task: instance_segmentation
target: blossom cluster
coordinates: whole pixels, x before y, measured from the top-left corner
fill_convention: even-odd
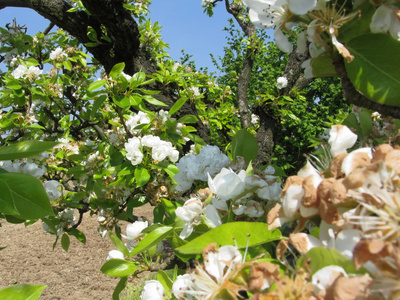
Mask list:
[[[199,154],[189,154],[182,157],[176,165],[180,172],[174,176],[174,180],[179,184],[175,187],[177,191],[186,191],[190,189],[192,185],[195,180],[207,181],[208,177],[208,174],[213,175],[220,171],[223,167],[227,167],[232,161],[224,154],[221,151],[217,146],[205,146],[200,150]]]
[[[15,70],[11,72],[11,75],[16,79],[24,78],[29,79],[35,79],[43,72],[38,67],[34,66],[30,66],[29,68],[24,65],[19,65]]]
[[[173,147],[171,142],[163,141],[157,136],[149,135],[141,137],[133,137],[128,139],[127,143],[125,143],[126,157],[133,165],[137,165],[141,163],[143,159],[143,154],[141,148],[146,147],[151,148],[153,160],[158,161],[162,161],[168,157],[171,162],[176,162],[179,158],[179,151]]]
[[[218,147],[214,146],[206,146],[201,149],[199,154],[190,154],[181,158],[177,165],[180,172],[173,177],[178,183],[176,190],[180,191],[190,189],[194,180],[207,181],[208,187],[198,190],[197,194],[185,202],[183,206],[176,209],[175,213],[177,217],[185,222],[180,237],[185,240],[193,231],[195,226],[199,224],[203,221],[209,228],[213,228],[222,224],[220,214],[226,215],[230,208],[236,216],[240,216],[248,218],[258,218],[264,215],[267,204],[264,202],[273,201],[277,201],[282,190],[281,184],[274,175],[275,169],[270,165],[265,171],[258,174],[247,175],[246,171],[243,169],[246,165],[243,158],[239,158],[236,164],[232,163],[228,157],[221,153]]]
[[[368,270],[370,275],[350,275],[340,268],[330,274],[328,282],[332,283],[341,278],[351,277],[353,281],[360,285],[361,289],[356,289],[352,292],[355,297],[364,297],[369,293],[380,295],[384,299],[394,299],[400,294],[400,287],[396,278],[400,271],[398,260],[400,236],[398,232],[400,228],[400,191],[398,187],[398,180],[400,172],[398,165],[400,151],[387,144],[383,144],[373,148],[359,148],[349,153],[345,150],[353,146],[358,138],[346,127],[341,125],[333,126],[329,141],[333,158],[328,170],[320,172],[308,163],[296,176],[289,177],[281,196],[281,204],[277,204],[268,214],[268,223],[271,228],[279,227],[288,221],[299,220],[296,229],[289,237],[288,242],[294,246],[301,254],[305,254],[313,248],[320,247],[334,248],[345,257],[352,260],[357,269],[362,267]],[[301,232],[307,225],[310,219],[317,215],[322,219],[319,228],[319,238]],[[286,241],[279,244],[280,253],[284,253],[288,245]],[[334,288],[339,289],[341,285],[337,281]]]
[[[337,3],[332,4],[331,1],[321,0],[307,0],[303,1],[293,0],[243,0],[244,4],[249,8],[249,17],[252,23],[257,26],[263,28],[275,28],[274,35],[275,40],[279,48],[286,53],[292,53],[293,47],[284,32],[288,32],[297,25],[305,27],[308,38],[311,42],[310,51],[312,58],[317,56],[332,45],[348,62],[352,61],[354,57],[342,43],[338,41],[339,29],[342,25],[351,20],[358,14],[358,9],[366,0],[356,1],[352,1],[353,10],[348,12],[342,7],[336,7]],[[400,40],[400,28],[399,9],[396,0],[371,1],[377,7],[372,17],[370,24],[370,31],[373,33],[389,33],[395,40]],[[298,40],[298,46],[304,50],[306,46],[305,42],[306,34],[300,34],[299,37],[302,41]],[[308,68],[308,77],[312,77],[311,71],[309,66],[310,60],[303,66]],[[329,35],[329,39],[325,38]]]

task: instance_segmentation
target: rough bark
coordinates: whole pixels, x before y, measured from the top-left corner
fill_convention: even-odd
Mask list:
[[[256,138],[258,145],[258,155],[254,163],[255,168],[264,164],[270,164],[274,151],[274,147],[275,145],[274,140],[276,136],[279,123],[278,117],[274,115],[273,111],[268,107],[264,105],[260,105],[256,110],[257,115],[259,115],[260,119],[260,126],[257,131]]]
[[[308,59],[309,55],[308,50],[301,52],[298,48],[290,54],[289,60],[285,68],[283,76],[287,78],[289,84],[280,92],[285,95],[289,95],[291,90],[295,88],[299,91],[308,85],[314,79],[306,79],[304,75],[303,76],[299,75],[303,73],[303,69],[301,66],[304,61]]]
[[[238,79],[237,93],[237,97],[242,128],[249,128],[251,124],[251,118],[247,98],[247,93],[254,61],[255,50],[249,47],[246,52],[241,72]],[[250,22],[246,23],[242,19],[238,17],[240,12],[240,7],[235,4],[230,4],[228,0],[225,0],[226,9],[236,20],[247,37],[251,39],[256,34],[256,30],[254,25]]]

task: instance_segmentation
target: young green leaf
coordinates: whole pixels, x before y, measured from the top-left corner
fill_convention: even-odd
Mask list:
[[[4,146],[0,147],[0,160],[12,160],[19,159],[36,155],[40,154],[52,148],[60,143],[56,142],[42,141],[32,140],[25,141],[9,145],[10,146]]]
[[[117,78],[119,74],[121,74],[125,67],[125,63],[121,62],[123,63],[119,63],[113,66],[112,71],[111,69],[109,76],[110,74],[110,77],[115,79]]]
[[[70,243],[70,241],[69,237],[65,232],[62,236],[61,241],[62,248],[66,251],[68,251]]]
[[[136,271],[136,266],[133,262],[124,260],[122,259],[112,259],[108,261],[100,268],[101,272],[107,275],[114,277],[124,277],[128,276],[132,274]]]
[[[388,35],[382,34],[371,34],[373,33],[359,36],[349,41],[346,46],[355,59],[351,62],[346,64],[346,68],[349,77],[355,88],[372,101],[393,106],[400,107],[400,60],[397,59],[400,52],[400,41],[397,41]]]
[[[151,177],[150,173],[146,168],[139,166],[135,169],[134,175],[135,174],[136,183],[136,187],[138,188],[143,186],[149,181]]]
[[[16,285],[2,289],[0,291],[0,299],[5,300],[35,300],[39,299],[40,295],[41,295],[42,291],[48,285],[32,285],[22,284],[20,285]]]
[[[171,298],[171,292],[170,292],[172,288],[173,282],[163,270],[159,270],[157,274],[157,280],[161,283],[164,288],[165,293],[168,298]]]
[[[25,219],[36,219],[54,215],[50,202],[41,182],[36,178],[27,174],[13,173],[0,173],[0,182],[2,182],[2,187],[8,187],[4,190],[8,192],[7,195],[12,197],[12,201],[17,212],[14,216]],[[10,200],[6,200],[2,194],[1,198],[3,203],[8,203],[8,209],[12,208]]]
[[[119,300],[120,298],[119,296],[122,291],[126,286],[128,278],[128,276],[124,277],[122,277],[114,290],[112,297],[113,300]]]
[[[109,230],[109,235],[112,242],[113,242],[117,249],[118,250],[124,254],[124,256],[129,256],[129,251],[125,245],[115,234],[110,231]]]
[[[170,108],[172,109],[170,109],[168,114],[171,115],[175,114],[185,103],[187,100],[187,98],[185,97],[183,97],[181,98],[175,102],[175,104]]]
[[[134,248],[130,254],[130,256],[132,256],[142,252],[161,241],[168,236],[172,232],[174,228],[169,226],[162,226],[164,227],[159,227],[157,228],[147,235],[146,235],[144,239],[138,243],[138,245]]]
[[[106,82],[106,80],[99,80],[92,82],[88,87],[88,91],[94,91],[102,87]]]
[[[201,253],[206,246],[212,243],[216,242],[220,245],[237,245],[239,249],[244,248],[248,245],[250,247],[281,239],[281,233],[278,229],[270,230],[269,231],[267,223],[247,222],[235,222],[233,223],[229,223],[223,224],[207,232],[178,248],[176,250],[184,254],[196,254]]]
[[[258,147],[257,142],[254,136],[249,132],[245,129],[241,129],[233,138],[232,143],[232,157],[233,157],[235,161],[237,156],[242,156],[248,162],[252,161],[253,160],[257,157],[258,151]]]

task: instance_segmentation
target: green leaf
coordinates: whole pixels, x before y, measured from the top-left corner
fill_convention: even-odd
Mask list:
[[[257,157],[258,151],[258,147],[257,142],[253,135],[245,129],[242,129],[237,132],[233,138],[232,143],[232,157],[233,157],[235,161],[237,156],[242,156],[248,162],[252,161],[253,160]]]
[[[359,114],[360,121],[360,125],[362,129],[363,135],[365,137],[369,137],[372,130],[372,123],[371,112],[370,112],[366,110],[362,110]]]
[[[356,270],[352,260],[345,257],[338,251],[334,248],[316,247],[308,251],[298,262],[298,266],[303,266],[307,262],[309,267],[312,271],[311,276],[319,270],[327,266],[334,265],[342,267],[346,272],[348,274],[366,273],[364,269]]]
[[[122,259],[112,259],[108,261],[100,268],[101,272],[107,275],[114,277],[124,277],[128,276],[132,274],[136,271],[136,266],[133,262],[124,260]]]
[[[102,95],[98,97],[93,104],[93,106],[90,115],[93,118],[99,109],[102,105],[107,99],[107,97],[106,95]]]
[[[312,58],[310,64],[312,68],[312,73],[314,77],[330,77],[337,76],[337,74],[333,64],[332,58],[328,56],[324,53],[323,53],[318,56],[314,58]]]
[[[117,63],[117,64],[113,66],[112,71],[111,69],[109,76],[110,74],[110,77],[115,79],[117,78],[119,74],[121,74],[125,67],[125,63],[123,62],[119,63]]]
[[[92,26],[88,26],[88,30],[87,35],[90,40],[96,42],[98,42],[97,32],[96,31]]]
[[[70,61],[68,60],[64,61],[63,62],[63,66],[69,71],[71,71],[72,67],[72,65]]]
[[[207,145],[205,141],[198,136],[190,133],[186,135],[188,136],[187,137],[195,143],[203,146]]]
[[[199,120],[198,119],[196,116],[192,115],[186,115],[182,117],[176,122],[181,123],[185,123],[183,124],[191,123],[195,123]]]
[[[112,242],[113,242],[117,249],[118,250],[124,254],[124,256],[129,256],[129,251],[122,241],[113,233],[110,231],[109,230],[109,235]]]
[[[133,89],[139,86],[143,83],[146,78],[146,74],[143,72],[137,72],[132,76],[129,87],[131,88],[129,89]]]
[[[144,186],[149,181],[151,177],[150,173],[146,168],[139,166],[135,169],[134,175],[135,174],[136,183],[136,187],[138,188]]]
[[[40,295],[41,295],[42,291],[48,285],[29,285],[23,284],[21,285],[16,285],[2,289],[0,291],[0,299],[5,300],[35,300],[39,299]]]
[[[124,277],[122,277],[116,287],[113,293],[112,298],[114,300],[118,300],[120,299],[119,295],[126,286],[128,280],[128,276]]]
[[[60,143],[56,142],[40,141],[32,140],[16,143],[8,146],[4,146],[0,147],[0,160],[10,160],[19,159],[35,155],[41,154],[47,150],[52,148]]]
[[[171,115],[175,114],[185,103],[187,100],[187,98],[185,97],[183,97],[181,98],[174,103],[174,104],[169,111],[169,113],[167,114]]]
[[[233,223],[229,223],[223,224],[207,232],[178,248],[176,250],[184,254],[197,254],[202,253],[203,249],[208,245],[215,242],[219,245],[235,245],[235,242],[239,249],[247,247],[247,245],[250,247],[281,239],[281,235],[280,231],[276,229],[272,230],[268,230],[268,225],[264,223],[250,222],[235,222]]]
[[[66,251],[68,251],[70,243],[70,241],[69,237],[65,232],[62,236],[61,241],[62,248]]]
[[[400,52],[400,43],[388,35],[371,33],[360,36],[349,41],[346,46],[355,59],[351,62],[346,64],[346,69],[349,77],[355,88],[365,96],[371,100],[379,103],[394,106],[400,106],[400,60],[397,59]]]
[[[42,218],[49,215],[54,215],[50,202],[41,182],[36,178],[27,174],[13,173],[0,173],[0,182],[2,182],[2,187],[7,186],[6,193],[6,197],[11,195],[13,203],[18,214],[12,214],[18,218],[31,219],[35,219]],[[10,204],[10,200],[5,200],[2,192],[0,196],[3,202]],[[9,205],[8,209],[10,209]]]
[[[169,235],[175,229],[172,227],[168,226],[165,226],[157,228],[150,233],[144,237],[132,251],[129,256],[132,256],[142,252],[151,247],[157,244]]]
[[[105,80],[98,80],[93,82],[89,85],[88,90],[89,91],[93,91],[98,89],[102,87],[107,81]]]
[[[151,96],[147,95],[143,96],[142,99],[143,99],[147,102],[153,105],[158,106],[165,106],[163,107],[169,106],[164,103],[158,100]]]
[[[81,243],[85,244],[86,242],[86,238],[83,232],[82,232],[75,228],[69,228],[68,232],[67,232],[68,234],[76,237]]]
[[[157,274],[157,280],[161,283],[164,288],[165,293],[168,298],[171,298],[171,293],[173,282],[163,270],[159,270]]]
[[[0,212],[5,214],[8,215],[17,215],[18,213],[13,200],[12,192],[9,187],[6,181],[0,179]],[[5,173],[0,173],[3,174]]]
[[[16,90],[21,89],[22,87],[19,82],[18,80],[9,80],[11,81],[7,82],[6,87],[11,89]]]

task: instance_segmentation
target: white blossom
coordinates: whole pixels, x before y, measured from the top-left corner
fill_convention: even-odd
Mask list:
[[[283,76],[279,77],[277,79],[276,87],[279,89],[285,88],[287,86],[288,82],[287,78]]]
[[[51,58],[49,59],[56,60],[62,60],[68,56],[62,49],[61,47],[57,47],[56,49],[51,52],[49,56]]]
[[[228,166],[231,162],[231,161],[227,156],[223,154],[217,146],[206,146],[201,149],[199,154],[189,154],[182,157],[176,165],[180,172],[174,176],[174,180],[179,183],[176,187],[176,190],[181,191],[186,191],[191,187],[194,180],[198,180],[207,181],[208,177],[207,173],[208,174],[213,175],[219,172],[223,168]]]
[[[51,201],[58,199],[60,196],[61,198],[62,193],[58,188],[60,184],[58,181],[54,180],[51,180],[44,183],[43,186],[48,196]]]
[[[140,297],[141,300],[164,300],[164,288],[160,282],[156,280],[148,280],[150,281],[146,281],[141,294]]]
[[[204,221],[211,229],[222,224],[222,222],[217,211],[215,207],[211,204],[204,206],[201,200],[196,198],[192,198],[187,200],[183,206],[176,209],[175,213],[177,217],[185,222],[182,231],[179,236],[183,239],[187,238],[193,231],[194,226],[200,223],[203,215],[205,216]]]
[[[107,261],[113,259],[123,259],[125,258],[123,253],[118,250],[111,250],[108,254],[107,258],[106,259]]]
[[[223,168],[220,173],[215,176],[213,180],[209,174],[208,179],[208,183],[210,190],[222,200],[226,200],[233,199],[243,193],[245,189],[246,185],[245,180],[246,176],[246,172],[243,170],[237,174],[230,169]]]
[[[400,20],[399,16],[400,12],[400,9],[394,5],[398,1],[392,0],[387,0],[377,8],[372,18],[370,25],[371,32],[376,33],[384,33],[389,32],[393,38],[400,41]]]
[[[143,158],[143,154],[140,149],[141,145],[141,140],[137,137],[132,137],[134,138],[129,138],[127,143],[125,143],[125,150],[127,151],[126,156],[127,159],[130,160],[133,165],[137,165],[141,163]]]
[[[331,147],[331,152],[332,156],[335,156],[344,153],[346,153],[347,149],[353,146],[357,140],[358,136],[351,131],[347,126],[341,125],[333,125],[330,131],[330,137],[328,141]]]

